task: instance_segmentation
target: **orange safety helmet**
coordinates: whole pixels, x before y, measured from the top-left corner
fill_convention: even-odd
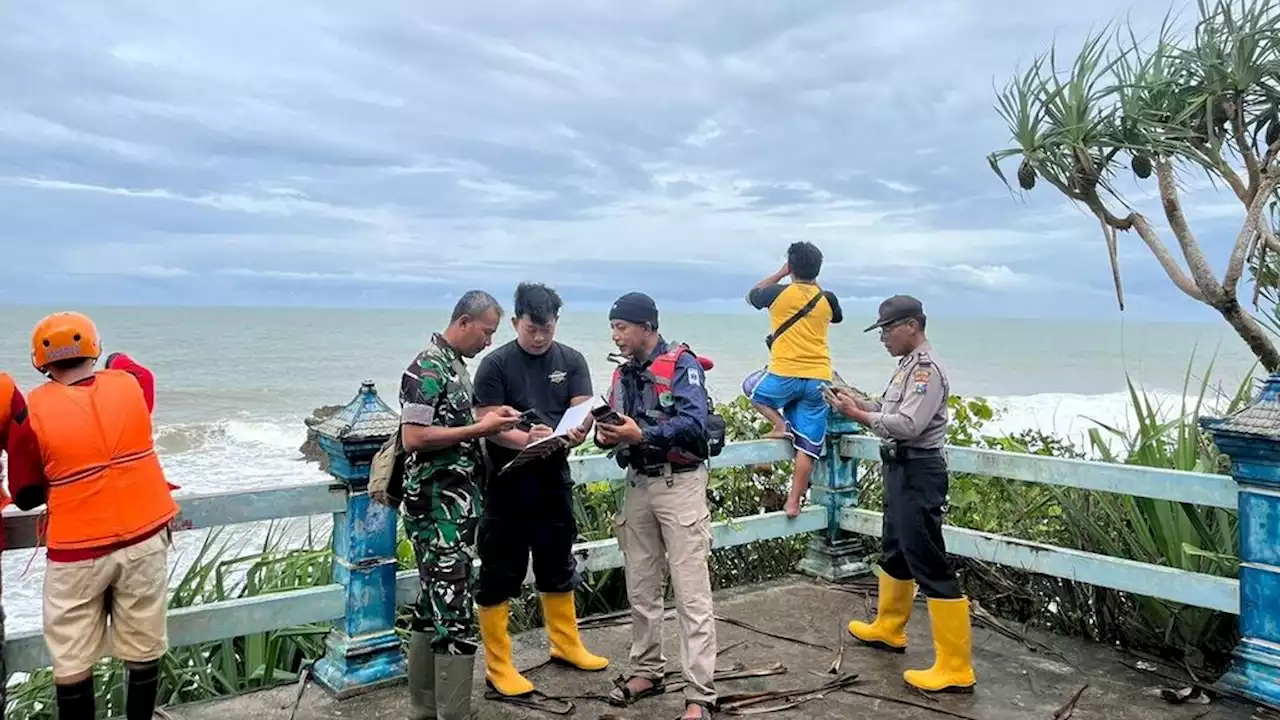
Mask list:
[[[101,344],[99,334],[92,320],[83,314],[75,312],[58,312],[45,317],[35,327],[32,337],[32,364],[39,371],[43,372],[47,366],[56,361],[80,358],[91,358],[96,360],[101,355]]]

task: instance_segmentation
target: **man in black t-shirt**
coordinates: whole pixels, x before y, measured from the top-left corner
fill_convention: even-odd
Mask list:
[[[553,340],[562,301],[555,291],[541,284],[521,283],[516,291],[512,320],[518,338],[492,351],[480,364],[473,383],[477,418],[505,406],[536,413],[531,425],[492,436],[485,441],[494,472],[489,478],[476,545],[481,561],[476,600],[485,652],[486,680],[498,692],[509,697],[529,694],[535,686],[517,671],[511,659],[511,640],[508,631],[509,599],[519,596],[531,554],[536,585],[539,592],[553,660],[588,671],[606,669],[609,660],[589,653],[582,644],[577,629],[574,590],[581,580],[571,548],[578,532],[572,510],[572,480],[565,449],[520,465],[504,473],[498,472],[529,443],[551,435],[568,408],[593,399],[588,363],[580,352]],[[589,431],[589,422],[569,432],[570,447],[581,445]]]

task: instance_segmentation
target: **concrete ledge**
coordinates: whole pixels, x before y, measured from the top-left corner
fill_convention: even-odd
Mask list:
[[[946,696],[931,700],[906,689],[900,677],[904,669],[929,666],[933,658],[926,605],[919,601],[909,627],[910,646],[906,655],[893,655],[854,644],[846,645],[841,670],[861,676],[851,689],[923,705],[929,709],[838,691],[769,717],[829,719],[938,720],[937,708],[977,720],[1024,720],[1050,717],[1086,683],[1073,717],[1078,719],[1137,720],[1191,720],[1211,709],[1214,720],[1249,720],[1252,708],[1225,700],[1210,705],[1169,705],[1159,698],[1160,678],[1125,667],[1127,657],[1107,647],[1058,636],[1030,633],[1031,644],[1048,646],[1053,652],[1028,650],[1027,645],[975,624],[973,639],[978,687],[972,696]],[[858,586],[832,586],[794,576],[781,581],[718,593],[716,611],[720,617],[743,621],[783,637],[835,648],[848,637],[845,627],[848,619],[869,617],[876,599]],[[824,683],[835,653],[719,622],[718,633],[722,669],[739,662],[753,669],[781,662],[788,670],[787,674],[720,682],[720,694],[816,687]],[[585,673],[549,666],[536,669],[528,675],[546,694],[571,695],[608,692],[611,679],[626,671],[631,627],[624,625],[585,628],[581,633],[589,648],[614,660],[602,673]],[[405,718],[408,711],[403,683],[345,702],[335,701],[312,683],[305,688],[294,720]],[[288,686],[232,698],[168,709],[175,720],[289,720],[298,687]],[[604,716],[661,720],[677,717],[684,705],[678,691],[621,710],[593,700],[576,700],[572,718],[591,720]],[[477,656],[474,710],[482,720],[530,719],[556,716],[483,699],[483,664]],[[515,657],[518,667],[529,668],[546,660],[546,634],[538,629],[515,638]],[[669,671],[680,668],[677,622],[669,611],[664,636]]]

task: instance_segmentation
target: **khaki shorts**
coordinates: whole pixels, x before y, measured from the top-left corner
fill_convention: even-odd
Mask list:
[[[167,650],[168,551],[171,541],[169,531],[164,530],[146,540],[95,559],[71,562],[49,562],[44,573],[43,634],[51,656],[55,678],[63,678],[83,673],[108,654],[126,662],[148,662],[160,658]]]

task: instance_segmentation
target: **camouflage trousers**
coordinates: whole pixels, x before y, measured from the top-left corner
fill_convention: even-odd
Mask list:
[[[478,518],[467,516],[452,521],[426,515],[405,514],[404,519],[406,534],[412,545],[419,574],[420,590],[414,609],[412,624],[413,630],[429,634],[435,654],[474,655],[478,646],[474,600],[476,570],[474,566],[476,557],[475,546]]]

